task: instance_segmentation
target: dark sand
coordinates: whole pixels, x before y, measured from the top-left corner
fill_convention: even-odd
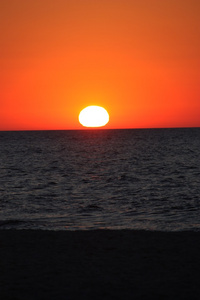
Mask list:
[[[93,231],[60,232],[42,231],[28,231],[0,230],[0,299],[18,300],[45,299],[142,299],[200,299],[200,233],[190,232],[170,233],[120,230],[116,231],[103,230]]]

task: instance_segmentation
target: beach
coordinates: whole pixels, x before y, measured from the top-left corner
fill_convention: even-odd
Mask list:
[[[0,300],[43,299],[199,299],[200,295],[199,277],[200,273],[200,232],[160,232],[125,230],[64,231],[20,230],[0,230]]]

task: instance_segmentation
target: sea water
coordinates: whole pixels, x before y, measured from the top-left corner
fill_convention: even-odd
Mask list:
[[[102,129],[98,130],[60,131],[36,131],[0,132],[0,228],[61,230],[118,229],[138,229],[167,231],[190,230],[200,230],[200,128],[184,128],[180,129],[150,129],[110,130]]]

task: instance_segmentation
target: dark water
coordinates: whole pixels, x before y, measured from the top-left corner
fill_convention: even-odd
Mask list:
[[[118,229],[122,228],[173,231],[178,230],[200,230],[200,128],[182,129],[116,130],[51,131],[15,132],[0,132],[0,228],[24,228],[62,230],[91,229],[103,228]]]

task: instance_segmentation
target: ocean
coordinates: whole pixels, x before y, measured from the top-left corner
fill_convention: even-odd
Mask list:
[[[37,131],[16,131],[0,132],[0,229],[30,229],[53,230],[80,230],[103,229],[136,229],[165,231],[200,230],[200,128],[178,128],[176,129],[144,129],[110,130],[103,129],[93,130]]]

